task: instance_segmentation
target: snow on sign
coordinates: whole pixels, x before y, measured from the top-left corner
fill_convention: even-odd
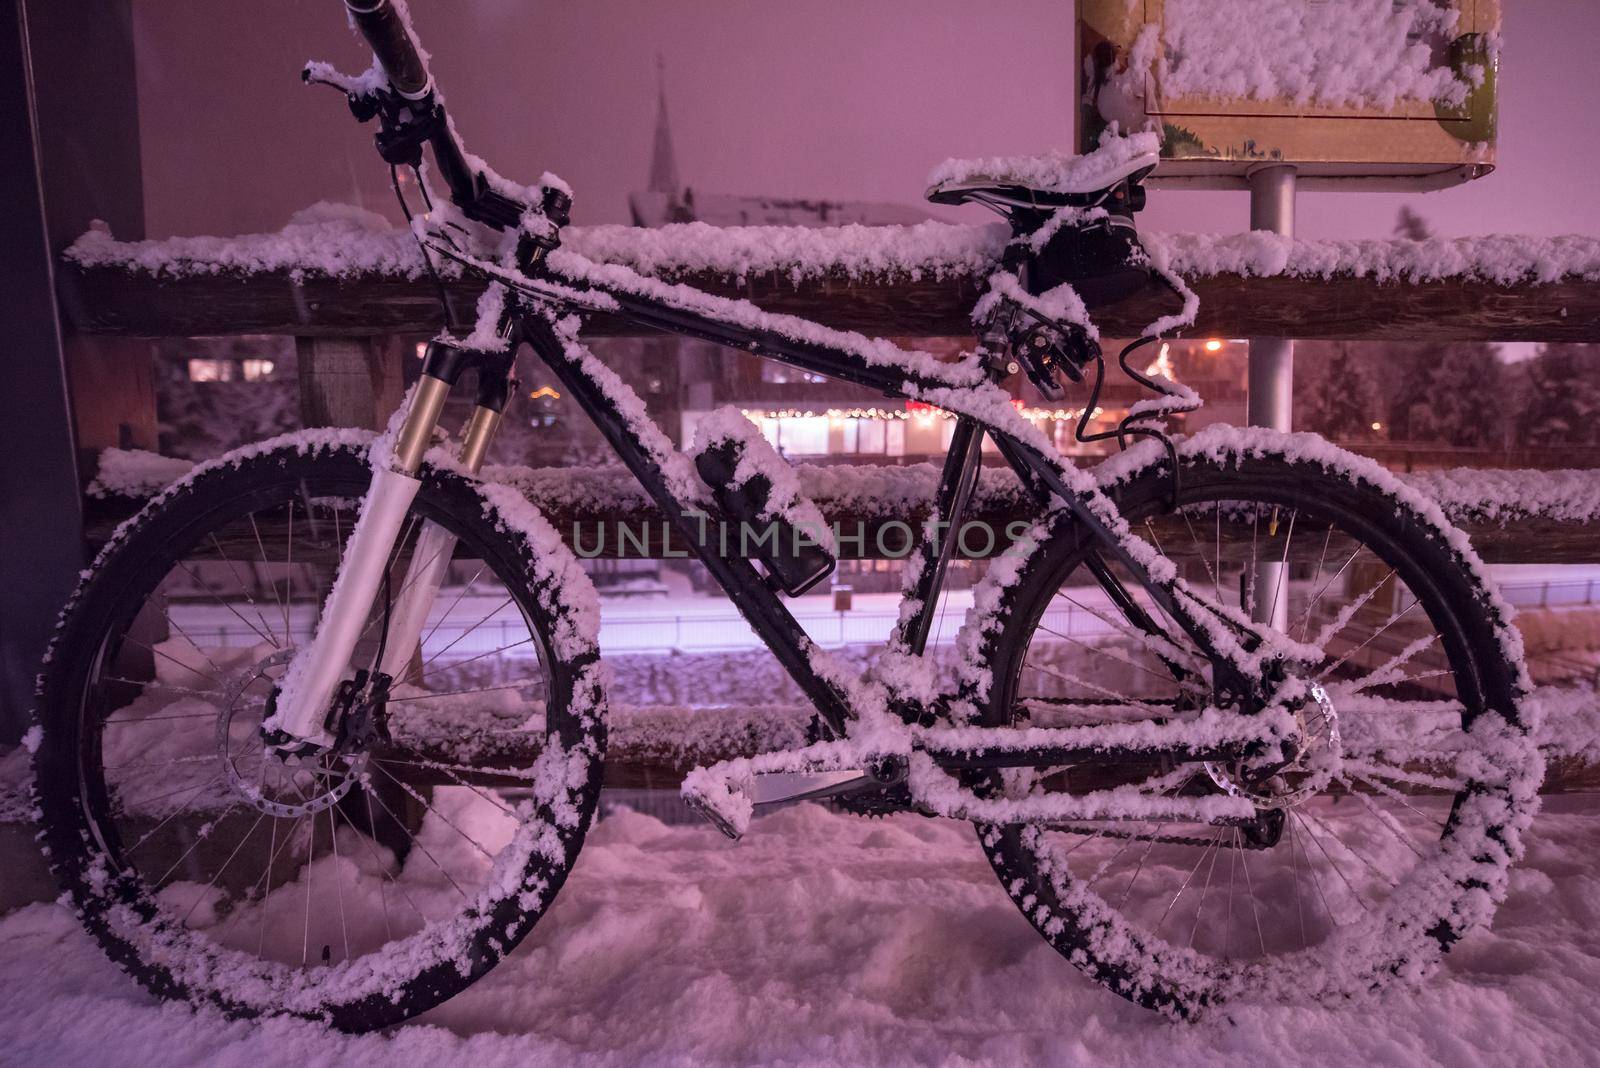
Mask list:
[[[1241,187],[1250,169],[1264,163],[1293,163],[1304,186],[1427,189],[1451,185],[1485,175],[1494,165],[1500,0],[1079,0],[1080,104],[1079,141],[1087,151],[1112,122],[1124,131],[1154,127],[1161,132],[1163,164],[1155,181],[1209,188]]]

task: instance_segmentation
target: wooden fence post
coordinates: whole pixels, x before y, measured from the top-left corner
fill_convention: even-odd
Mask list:
[[[98,452],[106,448],[134,448],[156,451],[158,447],[155,343],[141,339],[68,335],[64,341],[67,375],[71,393],[79,470],[86,481],[96,472]]]
[[[341,426],[381,429],[404,396],[404,340],[395,336],[367,337],[296,337],[296,343],[302,424],[307,427]]]

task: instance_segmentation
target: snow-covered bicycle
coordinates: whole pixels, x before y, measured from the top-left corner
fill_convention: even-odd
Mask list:
[[[1001,382],[1021,372],[1048,396],[1105,368],[1083,300],[1110,301],[1153,275],[1131,222],[1157,158],[1153,134],[1109,140],[1088,156],[953,162],[935,174],[934,201],[987,203],[1009,219],[1015,240],[974,315],[980,346],[952,362],[584,260],[559,247],[571,196],[557,178],[520,188],[463,152],[397,0],[345,0],[379,61],[358,79],[312,64],[307,77],[341,87],[391,167],[420,169],[425,146],[448,196],[412,219],[426,259],[489,282],[473,328],[432,342],[417,386],[385,435],[315,430],[259,444],[199,467],[117,531],[70,602],[41,677],[34,759],[44,842],[82,921],[116,961],[153,991],[242,1013],[297,1012],[354,1030],[389,1026],[441,1002],[486,973],[531,930],[571,870],[599,799],[606,744],[597,596],[579,563],[521,491],[479,470],[508,396],[513,351],[531,345],[815,707],[811,745],[695,769],[683,791],[719,828],[736,837],[762,805],[826,796],[859,813],[913,812],[972,821],[1003,888],[1042,935],[1080,969],[1125,997],[1180,1017],[1231,997],[1340,998],[1425,972],[1451,943],[1492,916],[1533,809],[1542,763],[1525,729],[1520,644],[1467,542],[1433,506],[1371,464],[1312,436],[1218,429],[1173,442],[1153,424],[1196,399],[1121,362],[1155,392],[1117,430],[1140,441],[1091,473],[1076,469],[1017,409]],[[900,623],[864,677],[817,647],[783,603],[829,574],[835,558],[820,517],[781,458],[737,411],[714,412],[685,456],[652,424],[638,396],[579,342],[582,317],[595,312],[729,346],[945,410],[956,422],[932,510],[908,558]],[[929,655],[929,633],[977,481],[1015,476],[1033,511],[977,584],[950,676]],[[445,397],[469,370],[476,377],[476,411],[455,444],[435,435]],[[762,533],[747,550],[728,531]],[[986,440],[1005,464],[983,467]]]

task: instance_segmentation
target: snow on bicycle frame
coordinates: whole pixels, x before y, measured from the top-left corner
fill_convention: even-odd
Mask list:
[[[1155,152],[1151,134],[1110,141],[1086,157],[1003,158],[948,164],[935,172],[931,199],[986,202],[1011,218],[1013,239],[974,314],[980,346],[955,363],[588,262],[560,248],[571,195],[554,177],[526,190],[462,151],[397,0],[344,0],[380,64],[356,79],[314,65],[307,78],[340,86],[392,167],[429,168],[450,192],[412,220],[429,268],[446,256],[486,287],[470,326],[446,312],[417,384],[383,436],[305,433],[251,446],[196,469],[116,531],[71,598],[43,666],[30,742],[43,842],[86,930],[149,990],[246,1015],[290,1011],[360,1031],[392,1026],[463,990],[518,946],[572,871],[608,775],[598,599],[577,558],[517,486],[476,475],[508,397],[512,353],[524,342],[536,350],[816,707],[804,745],[689,771],[684,795],[733,835],[761,803],[831,795],[860,815],[911,812],[970,821],[1004,891],[1056,951],[1110,990],[1175,1017],[1240,997],[1339,1001],[1424,972],[1503,900],[1544,765],[1527,721],[1521,643],[1464,535],[1382,469],[1315,436],[1217,428],[1175,443],[1149,422],[1198,399],[1152,380],[1117,361],[1158,396],[1134,405],[1110,436],[1152,438],[1088,475],[1074,469],[1020,416],[1000,382],[1023,371],[1048,398],[1064,378],[1089,381],[1091,412],[1106,369],[1086,307],[1151,274],[1130,221]],[[827,538],[783,558],[770,546],[727,552],[720,535],[730,521],[802,530],[821,518],[784,461],[730,408],[705,421],[691,461],[649,419],[640,398],[577,340],[582,317],[594,312],[743,349],[938,408],[956,417],[930,525],[909,530],[899,625],[865,677],[816,648],[781,600],[814,584],[834,563]],[[930,624],[974,489],[986,440],[1018,476],[1032,507],[974,588],[949,688],[926,653]],[[263,640],[217,660],[183,632],[206,618],[181,595],[193,584]],[[445,397],[472,370],[478,402],[457,447],[432,444]],[[1108,607],[1080,644],[1050,606],[1095,584]],[[475,622],[422,656],[416,632],[438,630],[464,598]],[[514,629],[445,661],[444,655],[499,614],[502,596]],[[151,667],[159,623],[172,627],[170,672]],[[1285,618],[1290,563],[1302,569],[1298,623]],[[297,584],[323,603],[310,644],[305,625]],[[1181,326],[1196,302],[1170,277],[1185,306],[1148,333]],[[264,577],[283,618],[275,629],[257,601]],[[445,573],[455,588],[442,612],[432,606]],[[236,572],[230,545],[264,566]],[[1145,676],[1120,683],[1116,662]],[[497,593],[472,593],[485,572]]]
[[[733,798],[728,783],[752,773],[860,773],[849,787],[879,787],[907,779],[913,750],[945,769],[1060,764],[1064,753],[1160,755],[1182,761],[1225,760],[1289,738],[1293,725],[1284,708],[1306,700],[1305,687],[1286,666],[1315,654],[1192,592],[1171,562],[1133,534],[1110,500],[1019,412],[1000,382],[1022,368],[1049,396],[1060,372],[1076,379],[1098,351],[1093,324],[1059,264],[1038,255],[1053,240],[1099,237],[1133,253],[1116,267],[1148,270],[1132,234],[1131,213],[1143,202],[1139,182],[1154,164],[1152,136],[1114,140],[1042,193],[1022,188],[989,161],[951,171],[930,197],[980,200],[1008,213],[1019,240],[974,313],[982,344],[954,363],[873,339],[586,260],[559,247],[572,200],[565,183],[547,174],[538,188],[517,187],[463,150],[399,6],[382,0],[346,0],[379,62],[367,75],[350,79],[314,63],[305,76],[343,89],[358,119],[380,119],[376,146],[390,166],[421,168],[426,145],[450,194],[411,219],[426,256],[447,258],[490,283],[467,337],[443,335],[429,345],[420,383],[373,456],[375,479],[311,644],[291,662],[264,728],[280,751],[314,752],[326,745],[359,690],[381,692],[414,647],[452,547],[447,535],[428,529],[393,612],[392,641],[373,676],[348,680],[345,665],[381,583],[445,399],[468,369],[477,374],[477,408],[459,462],[473,474],[509,397],[510,356],[521,342],[533,347],[817,709],[822,743],[808,749],[715,770],[685,785],[725,831],[736,832],[748,805]],[[708,545],[703,519],[724,511],[690,463],[651,421],[638,395],[576,340],[582,314],[606,312],[642,327],[705,340],[954,413],[957,423],[940,478],[934,521],[924,525],[907,565],[910,604],[891,638],[885,667],[867,681],[849,678],[818,649],[777,595],[773,566]],[[989,734],[978,747],[944,744],[937,729],[908,727],[946,719],[959,695],[930,693],[906,659],[922,656],[939,593],[979,469],[984,438],[991,439],[1044,511],[1067,509],[1096,548],[1121,567],[1206,656],[1216,706],[1203,731],[1175,727],[1096,738],[1045,729]],[[1251,806],[1240,798],[1170,799],[1168,814],[1206,820],[1250,818]],[[954,815],[973,810],[974,797],[941,803],[924,788],[925,806]],[[1154,325],[1158,332],[1193,318],[1193,297],[1174,281],[1185,311]],[[1170,396],[1135,407],[1147,418],[1196,399]],[[1074,811],[1010,811],[1022,819],[1091,815],[1094,800]],[[1130,619],[1158,641],[1167,637],[1146,612]],[[1113,272],[1078,272],[1094,285]],[[1125,429],[1126,434],[1154,434],[1147,424]],[[1117,215],[1100,205],[1122,199]]]

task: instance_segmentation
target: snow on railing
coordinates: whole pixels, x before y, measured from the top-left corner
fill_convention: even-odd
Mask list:
[[[1600,520],[1600,470],[1505,470],[1458,468],[1396,475],[1438,502],[1452,522],[1501,525],[1532,518],[1583,525]],[[940,472],[935,465],[815,465],[795,464],[802,491],[829,514],[870,515],[904,515],[931,504]],[[651,507],[642,489],[621,466],[544,468],[504,465],[485,468],[486,479],[517,486],[544,510],[561,515],[602,514],[610,516]],[[153,495],[190,469],[191,463],[145,451],[110,448],[101,452],[99,472],[87,490],[93,498],[141,498]],[[1001,509],[1023,506],[1026,498],[1011,471],[986,467],[975,501],[977,508]]]
[[[851,279],[983,277],[995,269],[1009,233],[1003,224],[964,225],[930,222],[909,226],[782,227],[715,227],[696,222],[655,228],[624,226],[570,227],[562,235],[566,249],[598,262],[621,264],[643,273],[667,277],[710,273],[742,280],[755,275],[778,275],[794,282],[831,276]],[[1231,274],[1255,277],[1333,278],[1339,276],[1418,282],[1456,278],[1501,284],[1554,282],[1565,279],[1600,280],[1600,238],[1575,235],[1549,238],[1503,235],[1448,239],[1331,240],[1294,238],[1254,232],[1233,234],[1143,234],[1152,257],[1187,278]],[[80,236],[63,254],[67,262],[86,268],[114,267],[164,277],[235,273],[285,272],[342,278],[369,274],[421,278],[424,268],[410,231],[391,227],[383,217],[355,207],[322,203],[297,213],[283,229],[270,233],[121,242],[101,225]]]

